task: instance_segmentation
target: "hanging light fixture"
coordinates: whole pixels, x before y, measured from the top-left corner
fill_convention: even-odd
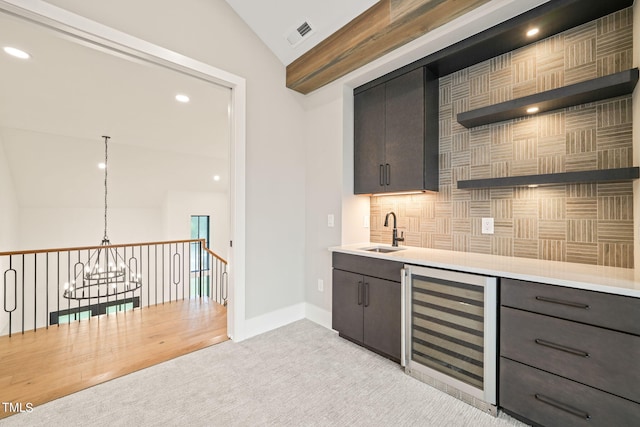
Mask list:
[[[100,246],[97,250],[90,252],[88,262],[77,262],[74,266],[74,279],[64,285],[64,297],[71,300],[87,300],[94,298],[116,296],[135,291],[141,287],[141,276],[138,272],[138,261],[133,255],[126,259],[126,247],[119,251],[112,247],[107,234],[108,206],[108,184],[107,180],[108,174],[108,144],[109,136],[103,136],[105,145],[104,176],[104,235]]]

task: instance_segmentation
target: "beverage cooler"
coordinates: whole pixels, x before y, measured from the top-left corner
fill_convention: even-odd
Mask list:
[[[497,279],[493,277],[409,265],[405,265],[403,276],[403,287],[402,360],[406,373],[492,414],[497,415],[496,401],[497,325]]]

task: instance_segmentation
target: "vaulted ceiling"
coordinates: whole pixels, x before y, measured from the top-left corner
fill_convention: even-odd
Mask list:
[[[286,66],[335,32],[380,0],[225,0]],[[313,30],[297,44],[290,43],[286,38],[294,31],[306,21]]]

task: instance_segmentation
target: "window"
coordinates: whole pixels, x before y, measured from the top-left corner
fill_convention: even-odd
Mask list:
[[[190,261],[191,273],[196,273],[191,275],[190,282],[190,295],[209,295],[210,265],[210,256],[202,248],[200,244],[195,242],[190,244]],[[191,239],[205,239],[205,247],[209,247],[210,221],[210,217],[205,215],[193,215],[191,218]]]
[[[205,247],[209,247],[209,231],[210,217],[205,215],[193,215],[191,218],[191,239],[205,239]],[[199,243],[191,243],[191,272],[196,272],[209,269],[209,257],[204,255]]]

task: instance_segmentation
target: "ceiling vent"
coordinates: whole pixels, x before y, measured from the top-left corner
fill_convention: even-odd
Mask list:
[[[307,38],[311,35],[314,31],[310,24],[306,20],[294,30],[289,33],[286,37],[287,41],[289,42],[290,46],[294,47]]]

